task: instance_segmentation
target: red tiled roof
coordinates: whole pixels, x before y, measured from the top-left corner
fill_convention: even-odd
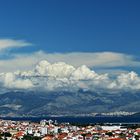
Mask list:
[[[137,129],[136,132],[139,133],[140,133],[140,129]]]
[[[65,133],[61,133],[58,135],[58,139],[63,139],[64,138],[69,134]]]
[[[47,135],[42,139],[47,140],[52,140],[54,136],[52,135],[48,135],[50,134]]]
[[[18,131],[20,132],[16,133],[14,137],[17,138],[23,136],[24,136],[24,132],[22,131]]]
[[[110,138],[107,140],[123,140],[125,139],[119,138]]]
[[[92,137],[92,134],[86,134],[86,137]]]

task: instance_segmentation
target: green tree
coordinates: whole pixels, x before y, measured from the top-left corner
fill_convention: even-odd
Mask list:
[[[109,136],[109,137],[113,136],[112,132],[108,132],[105,134]]]

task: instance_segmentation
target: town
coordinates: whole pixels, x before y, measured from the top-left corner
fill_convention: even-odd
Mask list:
[[[112,124],[108,125],[101,124],[83,125],[78,124],[76,125],[68,123],[58,123],[55,119],[54,121],[50,120],[42,120],[39,122],[20,121],[4,120],[0,120],[0,140],[139,140],[140,138],[140,129],[139,125],[134,125],[130,127],[126,126]]]

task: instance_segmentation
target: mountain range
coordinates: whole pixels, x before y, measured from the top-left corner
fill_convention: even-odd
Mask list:
[[[135,112],[139,112],[140,108],[139,103],[140,105],[140,94],[138,93],[119,93],[115,94],[107,93],[96,93],[88,91],[79,90],[79,91],[75,93],[73,92],[46,92],[48,93],[40,92],[40,93],[33,91],[13,91],[7,92],[3,94],[0,94],[0,111],[1,109],[0,115],[3,116],[28,116],[59,115],[73,115],[84,114],[88,114],[96,112],[98,113],[105,112],[122,111]]]

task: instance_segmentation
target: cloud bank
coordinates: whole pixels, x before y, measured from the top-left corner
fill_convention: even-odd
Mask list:
[[[29,90],[29,89],[42,91],[68,91],[75,92],[79,90],[87,91],[100,92],[104,92],[106,91],[110,93],[122,92],[123,91],[136,92],[140,90],[140,78],[137,73],[133,72],[123,73],[118,75],[114,78],[111,77],[109,73],[102,74],[98,74],[98,73],[92,70],[85,65],[84,65],[77,67],[67,64],[63,62],[50,63],[46,60],[41,60],[35,67],[35,68],[29,71],[18,71],[11,73],[1,73],[0,76],[0,80],[2,88],[13,89],[18,89]]]
[[[4,39],[0,39],[0,81],[1,91],[5,91],[5,89],[11,90],[29,90],[29,89],[37,91],[70,91],[75,92],[79,90],[87,91],[102,92],[106,91],[110,93],[123,92],[123,91],[136,92],[140,90],[140,78],[138,74],[132,71],[130,72],[116,71],[117,75],[116,73],[113,78],[111,72],[104,72],[104,74],[97,73],[93,69],[95,68],[106,69],[122,67],[140,67],[140,62],[132,55],[125,54],[121,53],[111,52],[80,52],[58,53],[48,53],[41,50],[36,52],[28,53],[8,53],[9,57],[4,59],[1,55],[4,55],[10,49],[20,48],[30,46],[33,44],[24,40]]]
[[[38,62],[45,59],[52,63],[59,62],[64,62],[73,66],[77,68],[78,67],[84,64],[90,68],[108,68],[127,67],[140,67],[140,62],[136,60],[134,56],[121,53],[110,52],[106,52],[94,53],[95,52],[87,53],[80,52],[62,53],[49,53],[42,51],[38,51],[36,52],[25,54],[26,53],[21,54],[15,53],[17,54],[12,54],[12,58],[8,59],[0,59],[0,68],[1,66],[0,72],[13,72],[17,70],[29,70],[33,68]]]

